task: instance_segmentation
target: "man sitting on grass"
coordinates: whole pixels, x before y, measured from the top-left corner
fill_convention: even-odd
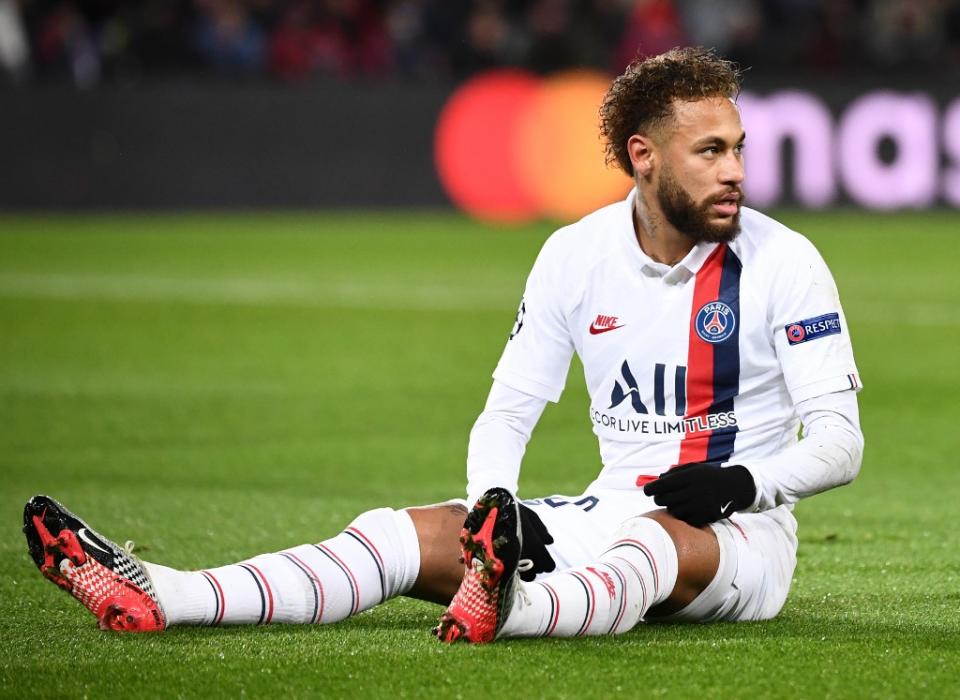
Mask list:
[[[558,231],[546,242],[530,274],[515,326],[496,370],[488,402],[470,434],[467,500],[399,511],[385,508],[363,513],[333,539],[260,556],[232,565],[189,573],[142,561],[96,532],[50,497],[36,496],[26,505],[24,527],[32,557],[44,575],[74,595],[109,629],[146,631],[184,625],[336,622],[401,594],[448,604],[435,633],[444,641],[621,633],[646,620],[704,621],[769,619],[778,614],[787,596],[796,562],[796,523],[791,509],[798,500],[851,481],[859,471],[863,447],[856,396],[860,383],[835,283],[819,254],[805,238],[758,212],[742,207],[744,132],[735,102],[740,82],[735,66],[702,49],[680,49],[634,63],[613,82],[600,111],[608,158],[632,176],[636,185],[627,198]],[[604,467],[582,495],[515,501],[522,453],[547,401],[559,400],[574,351],[580,356],[591,399],[590,415]]]

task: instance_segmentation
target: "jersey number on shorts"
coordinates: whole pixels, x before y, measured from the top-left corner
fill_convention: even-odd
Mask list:
[[[543,502],[553,508],[556,508],[571,504],[580,507],[586,512],[588,512],[598,505],[599,499],[593,496],[586,496],[572,502],[562,498],[554,497],[544,498]]]

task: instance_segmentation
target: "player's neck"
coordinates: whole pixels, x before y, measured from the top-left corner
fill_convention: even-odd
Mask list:
[[[638,190],[632,215],[636,237],[641,250],[652,260],[672,266],[680,262],[694,246],[694,241],[689,237],[682,234],[668,222],[659,209],[649,203]]]

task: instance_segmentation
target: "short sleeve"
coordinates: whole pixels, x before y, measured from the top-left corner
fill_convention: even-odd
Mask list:
[[[810,398],[847,389],[858,391],[862,386],[854,359],[849,330],[832,275],[816,248],[806,239],[798,236],[798,242],[790,252],[789,258],[774,281],[771,304],[771,319],[776,351],[792,401],[795,405]]]
[[[554,239],[550,239],[543,247],[529,275],[514,326],[504,351],[493,375],[494,379],[518,391],[553,402],[558,401],[564,388],[574,348],[563,311],[562,294],[569,293],[569,282],[564,284],[562,270],[564,258]]]

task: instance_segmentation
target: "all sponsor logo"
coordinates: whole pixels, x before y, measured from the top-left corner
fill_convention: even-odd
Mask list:
[[[622,386],[620,382],[615,380],[611,395],[611,403],[609,409],[615,408],[627,398],[629,397],[632,405],[635,412],[645,414],[649,412],[642,400],[637,382],[626,359],[621,366],[621,376],[623,377],[626,389]]]
[[[717,300],[703,305],[696,315],[695,322],[696,331],[699,337],[706,342],[713,344],[721,343],[732,336],[736,327],[736,317],[731,307],[722,301]]]
[[[840,334],[842,329],[838,311],[811,318],[787,324],[784,328],[789,345],[796,345],[822,337]]]
[[[609,406],[604,410],[594,407],[590,407],[590,419],[595,426],[627,435],[638,435],[653,440],[665,440],[690,434],[738,427],[737,416],[733,410],[687,417],[686,382],[687,367],[682,366],[675,367],[673,381],[673,396],[675,404],[672,411],[668,411],[667,400],[666,364],[654,364],[653,374],[652,411],[648,410],[650,396],[645,392],[641,397],[641,386],[649,386],[638,381],[626,360],[620,367],[620,379],[614,379]],[[632,415],[622,410],[612,412],[622,404],[628,404],[633,410]]]

